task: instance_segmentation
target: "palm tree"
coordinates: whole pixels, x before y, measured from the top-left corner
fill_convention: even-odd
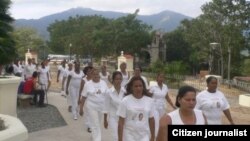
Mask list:
[[[12,25],[11,24],[14,20],[10,15],[8,12],[9,7],[11,3],[11,1],[9,0],[1,0],[0,3],[0,73],[1,75],[2,66],[12,61],[14,57],[16,54],[15,46],[14,45],[14,41],[11,36],[11,32],[13,31]]]

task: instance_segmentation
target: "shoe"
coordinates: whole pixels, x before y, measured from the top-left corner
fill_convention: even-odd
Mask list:
[[[87,132],[91,133],[92,132],[90,128],[88,126],[87,131]]]
[[[78,119],[77,116],[74,116],[74,120],[77,120]]]

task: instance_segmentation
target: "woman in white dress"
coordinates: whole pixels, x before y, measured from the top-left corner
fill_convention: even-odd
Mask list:
[[[176,108],[173,103],[168,94],[168,88],[166,84],[164,84],[164,74],[162,73],[158,73],[156,78],[157,84],[153,86],[150,87],[149,91],[152,95],[152,97],[154,100],[155,110],[154,114],[155,122],[155,128],[156,130],[155,135],[159,134],[158,133],[159,125],[159,121],[162,116],[166,113],[167,109],[167,101],[170,104],[173,109],[177,109]]]
[[[74,63],[70,62],[69,61],[68,66],[63,73],[62,87],[62,91],[66,93],[67,82],[69,74],[72,73],[73,69],[73,64]],[[71,104],[72,101],[70,95],[65,96],[67,97],[68,111],[71,112],[72,112],[72,102]]]
[[[189,86],[184,86],[180,88],[176,97],[176,101],[175,105],[179,108],[163,116],[160,121],[160,126],[157,138],[157,141],[167,141],[168,137],[167,132],[168,134],[168,125],[202,125],[207,124],[206,118],[204,114],[203,114],[201,110],[194,109],[196,104],[196,91],[193,87]]]
[[[127,91],[126,96],[122,100],[120,104],[117,113],[118,117],[119,115],[118,128],[118,140],[121,141],[154,141],[155,139],[155,134],[154,111],[154,106],[153,99],[149,97],[146,88],[145,84],[142,78],[141,77],[137,77],[133,76],[127,85],[126,90]]]
[[[107,94],[106,97],[105,103],[104,126],[107,130],[108,126],[111,130],[113,141],[118,141],[118,121],[119,117],[116,114],[117,111],[120,103],[121,103],[122,100],[126,91],[124,87],[121,86],[122,78],[122,73],[118,71],[114,71],[112,75],[112,82],[113,86],[110,88],[109,89]]]
[[[208,121],[208,124],[222,124],[222,115],[221,117],[222,112],[223,112],[230,123],[230,124],[234,124],[234,123],[229,110],[230,106],[227,100],[224,95],[221,91],[217,90],[218,81],[216,77],[211,76],[209,77],[208,77],[206,81],[207,83],[207,88],[208,89],[204,90],[197,95],[197,103],[196,108],[202,110],[206,116]]]
[[[126,68],[127,70],[127,64],[124,62],[120,64],[120,70],[122,74],[122,79],[123,77],[121,85],[122,87],[126,87],[125,86],[128,82],[129,78],[130,80],[130,76],[129,72],[127,72]]]
[[[85,84],[91,81],[92,79],[93,74],[91,73],[93,73],[93,69],[95,69],[91,66],[86,66],[83,70],[83,71],[85,75],[83,78],[83,82],[82,80],[79,96],[80,94],[80,97]],[[87,129],[87,131],[90,133],[91,132],[89,120],[89,117],[87,113],[84,114],[84,119],[85,125]],[[86,110],[86,105],[85,108]]]
[[[41,64],[41,67],[39,67],[38,72],[39,76],[38,74],[39,81],[42,87],[42,89],[48,91],[49,87],[49,72],[45,65],[45,61],[44,60]]]
[[[110,74],[107,70],[106,66],[104,64],[101,68],[101,72],[99,73],[100,77],[100,79],[106,82],[109,87],[110,83]]]
[[[81,63],[77,62],[75,64],[75,69],[70,74],[69,72],[67,83],[66,89],[66,93],[67,95],[70,94],[72,102],[72,112],[74,120],[77,120],[78,119],[77,114],[78,116],[78,106],[79,96],[80,98],[79,93],[81,84],[83,80],[84,79],[82,79],[84,75],[82,71],[80,69],[80,64]]]
[[[106,83],[102,80],[100,80],[99,71],[95,69],[93,71],[93,76],[91,81],[85,84],[84,88],[83,89],[80,105],[80,114],[82,117],[83,113],[83,107],[86,106],[86,110],[85,111],[89,117],[88,119],[90,124],[91,133],[92,139],[94,141],[100,141],[102,140],[101,129],[101,118],[103,114],[104,108],[105,95],[107,94],[107,90],[108,88]]]

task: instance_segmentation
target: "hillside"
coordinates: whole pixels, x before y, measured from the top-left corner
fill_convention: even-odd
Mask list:
[[[14,24],[15,27],[30,27],[35,28],[42,37],[47,40],[49,39],[49,34],[47,31],[47,27],[51,24],[57,20],[59,21],[68,19],[70,16],[73,17],[77,15],[85,16],[88,15],[100,15],[107,18],[111,18],[113,19],[118,18],[124,16],[125,16],[129,13],[124,13],[108,11],[99,11],[88,8],[73,8],[66,11],[59,13],[46,16],[39,19],[28,19],[30,20],[24,19],[17,19]],[[149,15],[138,15],[138,19],[143,21],[143,22],[153,26],[153,29],[160,29],[166,32],[174,30],[179,24],[183,19],[190,19],[192,18],[175,12],[169,11],[166,10],[157,14]]]

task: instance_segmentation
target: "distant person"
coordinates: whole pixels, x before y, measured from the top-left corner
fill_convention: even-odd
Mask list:
[[[189,86],[184,86],[180,88],[176,97],[176,101],[175,106],[179,108],[163,116],[160,121],[160,126],[159,131],[157,137],[157,141],[167,141],[168,139],[168,125],[202,125],[207,124],[206,118],[204,114],[203,114],[201,110],[195,109],[196,101],[196,91],[193,87]]]
[[[93,76],[93,72],[94,68],[91,66],[86,66],[83,70],[85,76],[83,77],[83,81],[81,83],[80,92],[79,94],[80,96],[84,87],[88,82],[92,81]],[[91,133],[90,125],[91,127],[88,113],[85,113],[84,116],[85,121],[85,125],[87,129],[88,132]],[[85,110],[87,110],[85,105],[84,109],[85,107]]]
[[[110,88],[108,90],[105,101],[104,120],[104,126],[107,130],[107,128],[111,129],[111,133],[113,138],[112,140],[114,141],[118,141],[118,121],[119,117],[116,114],[119,106],[126,92],[125,88],[121,86],[122,80],[123,80],[122,75],[122,73],[118,71],[114,71],[112,75],[112,83],[114,85]]]
[[[66,70],[66,60],[65,59],[61,62],[61,66],[60,64],[57,69],[58,69],[57,74],[57,83],[60,82],[61,82],[63,86],[62,79],[63,79],[63,75]],[[66,96],[65,93],[64,89],[63,91],[62,89],[61,94],[62,96]]]
[[[66,94],[67,81],[69,74],[71,74],[73,70],[73,64],[74,63],[70,62],[69,61],[68,66],[69,67],[65,68],[65,71],[63,71],[62,87],[62,91]],[[67,97],[68,111],[71,112],[72,112],[72,105],[71,96],[69,94],[65,97]]]
[[[128,71],[127,70],[127,64],[124,62],[120,64],[120,70],[122,74],[123,79],[122,80],[122,84],[121,84],[124,88],[125,86],[128,82],[129,78],[130,80],[130,75]]]
[[[49,82],[50,84],[49,80],[50,82],[49,77],[49,72],[45,65],[45,61],[44,60],[41,64],[41,67],[38,69],[37,73],[38,72],[39,83],[41,84],[43,89],[47,91],[49,90],[49,85],[50,87]]]
[[[142,74],[142,68],[139,66],[135,66],[134,71],[134,75],[131,77],[130,78],[128,81],[129,82],[130,81],[132,77],[141,77],[145,84],[147,90],[149,90],[149,85],[146,77],[144,76],[142,76],[141,72]]]
[[[99,72],[98,70],[94,69],[93,72],[93,76],[91,81],[85,84],[84,88],[83,89],[80,105],[80,113],[79,113],[82,117],[83,113],[84,106],[86,106],[86,110],[85,111],[89,117],[88,119],[90,124],[92,140],[95,141],[100,141],[102,140],[102,136],[101,127],[102,126],[101,121],[102,121],[101,118],[103,114],[104,109],[105,95],[107,94],[107,90],[108,88],[106,82],[100,79]]]
[[[45,107],[44,102],[45,91],[43,89],[39,88],[40,86],[40,85],[38,81],[38,73],[35,71],[34,70],[32,77],[27,79],[24,83],[24,87],[23,92],[26,94],[32,94],[34,95],[33,100],[33,104],[35,104],[36,106],[38,97],[39,96],[38,106],[41,107]]]
[[[13,72],[15,76],[21,77],[23,72],[22,66],[19,64],[19,60],[15,60],[13,66],[13,70],[14,68]]]
[[[234,124],[233,120],[231,116],[230,109],[229,111],[230,106],[226,98],[222,92],[218,90],[217,91],[218,82],[217,78],[212,76],[211,76],[206,79],[207,84],[207,88],[208,89],[204,90],[197,95],[197,103],[196,108],[202,110],[206,116],[207,118],[208,124],[222,124],[222,118],[221,113],[223,112],[230,123],[230,124]]]
[[[33,72],[36,71],[36,66],[32,64],[32,60],[30,57],[28,60],[28,65],[27,63],[24,67],[24,73],[23,71],[24,75],[24,78],[25,80],[32,77]]]
[[[154,105],[156,110],[155,110],[154,114],[156,131],[155,133],[157,136],[158,132],[159,126],[159,121],[161,117],[165,114],[166,114],[167,110],[167,101],[173,109],[177,109],[176,108],[173,103],[168,94],[169,90],[166,84],[164,84],[164,73],[158,73],[156,79],[157,84],[153,86],[150,87],[149,91],[152,95],[152,97],[154,100]]]
[[[101,68],[101,72],[99,73],[100,77],[100,79],[106,82],[109,87],[110,84],[110,79],[111,81],[110,76],[110,74],[107,70],[107,68],[104,64]]]
[[[69,73],[66,87],[66,93],[67,95],[70,94],[72,102],[72,111],[73,119],[76,120],[78,119],[78,105],[80,97],[79,93],[80,91],[81,84],[83,80],[84,79],[82,79],[84,75],[82,71],[80,69],[80,63],[78,62],[75,63],[75,67],[74,71],[70,72],[70,75]]]
[[[145,84],[142,78],[137,76],[136,76],[131,78],[131,79],[127,85],[126,90],[126,95],[122,100],[118,108],[117,115],[119,116],[118,125],[118,140],[121,141],[154,141],[155,139],[155,133],[154,106],[153,99],[148,96],[148,92],[147,92]]]

